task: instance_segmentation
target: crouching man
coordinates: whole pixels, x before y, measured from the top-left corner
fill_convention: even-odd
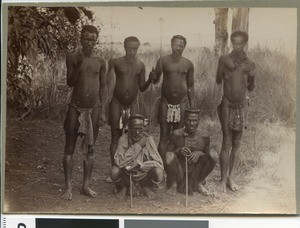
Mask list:
[[[208,190],[202,185],[205,179],[213,169],[219,156],[214,150],[210,150],[210,137],[201,134],[200,130],[198,130],[200,110],[189,109],[185,111],[185,127],[177,130],[173,131],[166,151],[165,160],[166,165],[165,165],[167,176],[167,193],[171,195],[176,195],[178,191],[181,193],[185,193],[185,175],[186,171],[185,158],[187,158],[188,163],[188,189],[189,195],[197,191],[205,195],[209,194]]]
[[[116,184],[116,189],[118,189],[117,197],[122,198],[126,196],[130,183],[129,175],[131,173],[133,181],[138,183],[145,195],[150,198],[154,198],[155,194],[153,188],[163,180],[164,173],[163,162],[157,150],[156,144],[151,136],[147,135],[144,131],[144,117],[138,114],[129,117],[128,124],[129,131],[120,137],[114,158],[116,166],[113,166],[111,170],[111,178]]]

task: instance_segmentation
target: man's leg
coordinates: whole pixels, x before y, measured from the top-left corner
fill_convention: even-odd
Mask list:
[[[122,130],[119,129],[120,112],[121,112],[119,105],[115,102],[113,100],[110,104],[109,109],[109,115],[111,130],[111,138],[110,151],[110,155],[111,165],[113,166],[115,165],[114,158],[115,153],[117,148],[117,145],[118,141],[122,134]],[[112,181],[110,177],[109,177],[105,179],[107,183],[112,183]]]
[[[117,166],[113,166],[111,169],[110,174],[112,180],[116,185],[117,198],[123,198],[126,196],[128,187],[129,186],[128,179],[127,175],[118,167]]]
[[[230,110],[228,106],[229,102],[228,101],[223,99],[220,109],[220,120],[222,128],[222,132],[223,138],[222,143],[222,147],[220,155],[220,159],[221,177],[221,181],[219,186],[219,190],[222,192],[226,192],[226,186],[228,181],[229,163],[230,151],[232,144],[232,132],[229,128],[229,120]]]
[[[66,141],[64,154],[63,161],[63,166],[65,179],[66,189],[63,195],[62,194],[62,199],[71,200],[72,198],[72,173],[74,164],[73,157],[74,152],[77,138],[78,136],[78,130],[79,124],[78,120],[79,112],[74,107],[70,106],[69,107],[64,124],[64,126]]]
[[[164,176],[164,170],[161,168],[155,167],[157,168],[152,168],[148,173],[146,177],[142,180],[139,183],[145,195],[149,198],[153,198],[155,197],[155,193],[152,190],[152,188],[154,184],[158,184],[163,180]]]
[[[161,101],[159,108],[159,114],[160,132],[160,140],[158,146],[158,151],[164,162],[165,160],[165,153],[170,135],[171,135],[171,124],[166,121],[167,109],[167,105],[165,102]]]
[[[207,190],[204,187],[202,183],[211,172],[213,169],[218,159],[218,155],[216,151],[212,150],[211,149],[208,153],[203,156],[200,157],[193,170],[192,171],[190,180],[192,184],[193,191],[197,191],[205,195],[209,194]]]
[[[232,148],[230,156],[229,171],[228,181],[227,186],[233,191],[237,191],[238,189],[232,178],[233,175],[237,165],[238,165],[239,161],[241,141],[242,135],[242,131],[237,131],[239,132],[233,132],[232,144]]]
[[[93,168],[95,154],[94,153],[94,146],[97,139],[98,134],[99,130],[99,113],[100,109],[97,107],[92,111],[91,116],[93,128],[94,145],[89,145],[88,147],[88,151],[86,155],[85,159],[83,162],[84,173],[82,186],[81,193],[93,198],[97,196],[98,194],[90,188],[90,181]]]
[[[181,183],[184,177],[184,173],[177,157],[175,153],[171,152],[166,152],[165,159],[165,168],[167,175],[167,185],[168,191],[167,189],[167,194],[176,196],[175,195],[177,194],[178,187]]]

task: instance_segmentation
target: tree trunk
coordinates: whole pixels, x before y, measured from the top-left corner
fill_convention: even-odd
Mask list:
[[[232,32],[238,31],[242,31],[247,33],[248,35],[249,19],[249,8],[233,8],[232,23]]]
[[[225,53],[228,49],[227,43],[228,39],[227,25],[228,19],[228,8],[216,8],[214,9],[215,13],[215,22],[214,20],[215,28],[215,55],[218,56],[219,56]]]

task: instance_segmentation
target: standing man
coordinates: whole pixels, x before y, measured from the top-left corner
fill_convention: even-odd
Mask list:
[[[158,184],[162,181],[164,173],[162,160],[158,152],[153,138],[145,133],[144,132],[144,117],[140,115],[134,115],[129,117],[129,132],[122,135],[118,143],[118,146],[114,157],[116,166],[113,166],[111,170],[111,177],[112,179],[120,190],[117,195],[117,197],[122,198],[126,195],[129,184],[129,174],[131,171],[132,179],[136,182],[138,182],[145,195],[150,198],[154,198],[155,194],[152,189],[152,187]]]
[[[245,107],[247,104],[247,92],[254,90],[255,65],[247,56],[244,51],[244,49],[248,41],[248,33],[237,31],[231,34],[231,40],[233,48],[232,53],[221,56],[219,60],[216,78],[216,82],[219,86],[223,83],[223,94],[221,103],[218,107],[218,112],[221,124],[223,137],[222,147],[220,157],[221,174],[220,191],[226,192],[226,187],[233,191],[237,191],[237,187],[232,178],[238,160],[239,152],[243,130],[245,126]]]
[[[81,37],[81,42],[82,48],[80,52],[68,54],[66,59],[67,71],[67,84],[73,88],[72,96],[64,124],[64,128],[66,137],[66,142],[63,160],[63,164],[66,186],[66,190],[62,197],[63,199],[72,200],[72,185],[71,180],[74,163],[73,160],[73,156],[78,135],[82,136],[83,140],[81,145],[82,149],[85,154],[85,159],[83,162],[84,173],[83,182],[81,193],[91,197],[96,197],[97,193],[92,190],[89,186],[94,160],[94,145],[98,134],[99,126],[105,123],[105,105],[107,93],[106,88],[106,63],[103,58],[95,54],[94,47],[97,41],[99,33],[96,27],[89,25],[82,26]]]
[[[205,195],[209,194],[208,190],[203,186],[203,182],[205,179],[213,169],[217,161],[218,157],[217,152],[213,150],[210,150],[210,137],[205,135],[201,134],[200,130],[197,129],[199,124],[200,110],[190,109],[185,110],[185,127],[174,131],[173,132],[166,150],[165,159],[165,167],[167,175],[167,189],[168,187],[167,193],[171,195],[176,195],[178,190],[182,193],[185,193],[185,178],[186,168],[185,159],[187,156],[188,162],[188,167],[189,195],[196,191]]]
[[[109,113],[109,121],[111,128],[111,139],[110,152],[111,162],[112,166],[115,165],[114,161],[114,157],[117,146],[118,141],[122,133],[123,128],[127,126],[128,119],[130,115],[139,114],[141,113],[141,108],[138,101],[138,95],[139,91],[144,92],[152,82],[150,76],[146,83],[145,76],[145,64],[136,58],[137,51],[140,45],[138,38],[132,36],[126,38],[124,42],[124,46],[126,54],[123,57],[112,59],[109,63],[108,77],[113,77],[115,72],[116,79],[116,83],[114,88],[112,101],[110,102]],[[107,178],[106,181],[111,182],[110,178]],[[109,81],[113,81],[110,78]]]
[[[153,82],[158,83],[163,72],[163,79],[161,91],[161,98],[159,108],[160,138],[158,149],[159,152],[164,161],[164,153],[172,130],[178,129],[184,127],[184,111],[189,105],[192,109],[194,106],[194,68],[193,63],[182,55],[187,43],[186,38],[180,35],[175,35],[171,40],[172,53],[168,55],[161,57],[157,62],[155,70],[151,72],[149,77],[153,77]]]

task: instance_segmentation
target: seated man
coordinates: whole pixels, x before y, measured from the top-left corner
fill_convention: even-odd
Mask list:
[[[131,171],[132,181],[138,182],[144,193],[148,198],[152,198],[156,195],[152,190],[155,184],[158,184],[162,181],[164,172],[162,160],[158,152],[154,141],[152,137],[144,133],[144,117],[138,114],[129,117],[129,121],[128,125],[129,131],[120,137],[114,158],[116,166],[113,166],[111,170],[111,178],[116,183],[116,187],[121,190],[117,193],[117,197],[122,198],[126,195],[129,184],[129,175]]]
[[[218,158],[217,152],[209,149],[210,143],[210,138],[207,136],[203,136],[198,129],[199,121],[199,116],[200,110],[195,110],[189,109],[185,111],[185,127],[177,130],[173,131],[166,151],[165,160],[166,165],[165,165],[167,176],[167,193],[171,195],[176,195],[178,191],[185,194],[185,156],[188,160],[188,176],[189,185],[188,192],[192,195],[193,191],[197,191],[205,195],[209,194],[207,190],[203,187],[203,182],[208,175],[213,169]]]

